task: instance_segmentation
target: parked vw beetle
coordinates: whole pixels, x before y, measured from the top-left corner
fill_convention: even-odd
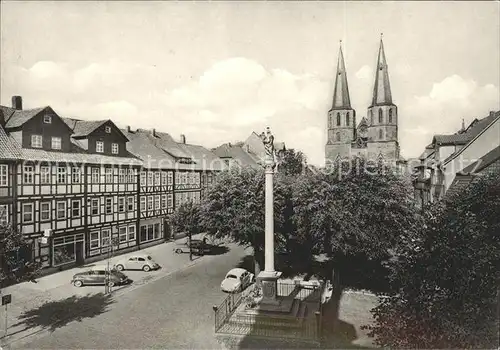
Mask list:
[[[224,279],[221,284],[221,289],[223,292],[236,293],[242,291],[255,281],[255,277],[253,273],[241,268],[232,268],[226,275]]]

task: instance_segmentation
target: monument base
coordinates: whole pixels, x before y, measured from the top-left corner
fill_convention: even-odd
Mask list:
[[[280,277],[282,273],[275,271],[261,271],[257,277],[257,278],[261,284],[262,288],[262,294],[263,292],[262,298],[259,303],[261,307],[265,307],[266,305],[273,306],[277,306],[281,304],[281,300],[278,296],[277,285],[277,281]]]

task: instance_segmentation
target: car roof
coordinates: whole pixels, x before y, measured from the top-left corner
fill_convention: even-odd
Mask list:
[[[237,276],[241,276],[243,273],[247,272],[247,270],[240,268],[234,268],[230,270],[227,274],[228,276],[228,274],[232,274]]]

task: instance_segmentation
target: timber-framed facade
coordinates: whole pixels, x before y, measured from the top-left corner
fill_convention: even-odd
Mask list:
[[[89,121],[60,117],[51,107],[23,110],[21,97],[13,96],[12,107],[0,106],[0,222],[10,224],[24,234],[31,243],[31,256],[46,268],[61,269],[83,264],[106,257],[111,249],[117,254],[161,243],[172,237],[168,219],[178,205],[186,201],[199,201],[214,172],[223,170],[222,161],[204,147],[177,143],[168,134],[162,133],[163,142],[156,142],[145,148],[142,144],[149,134],[156,138],[156,132],[140,130],[133,133],[129,130],[120,130],[111,120]],[[201,158],[212,159],[202,164]],[[153,155],[157,164],[150,163]]]

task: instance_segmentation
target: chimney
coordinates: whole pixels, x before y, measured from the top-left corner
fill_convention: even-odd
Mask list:
[[[156,130],[154,127],[151,131],[152,136],[156,137],[157,135],[156,134]]]
[[[131,131],[131,127],[127,125],[126,129],[129,134]]]
[[[20,96],[12,96],[12,108],[13,108],[17,110],[22,110],[22,97]]]
[[[184,134],[181,134],[180,137],[180,143],[185,144],[186,142],[186,138]]]

